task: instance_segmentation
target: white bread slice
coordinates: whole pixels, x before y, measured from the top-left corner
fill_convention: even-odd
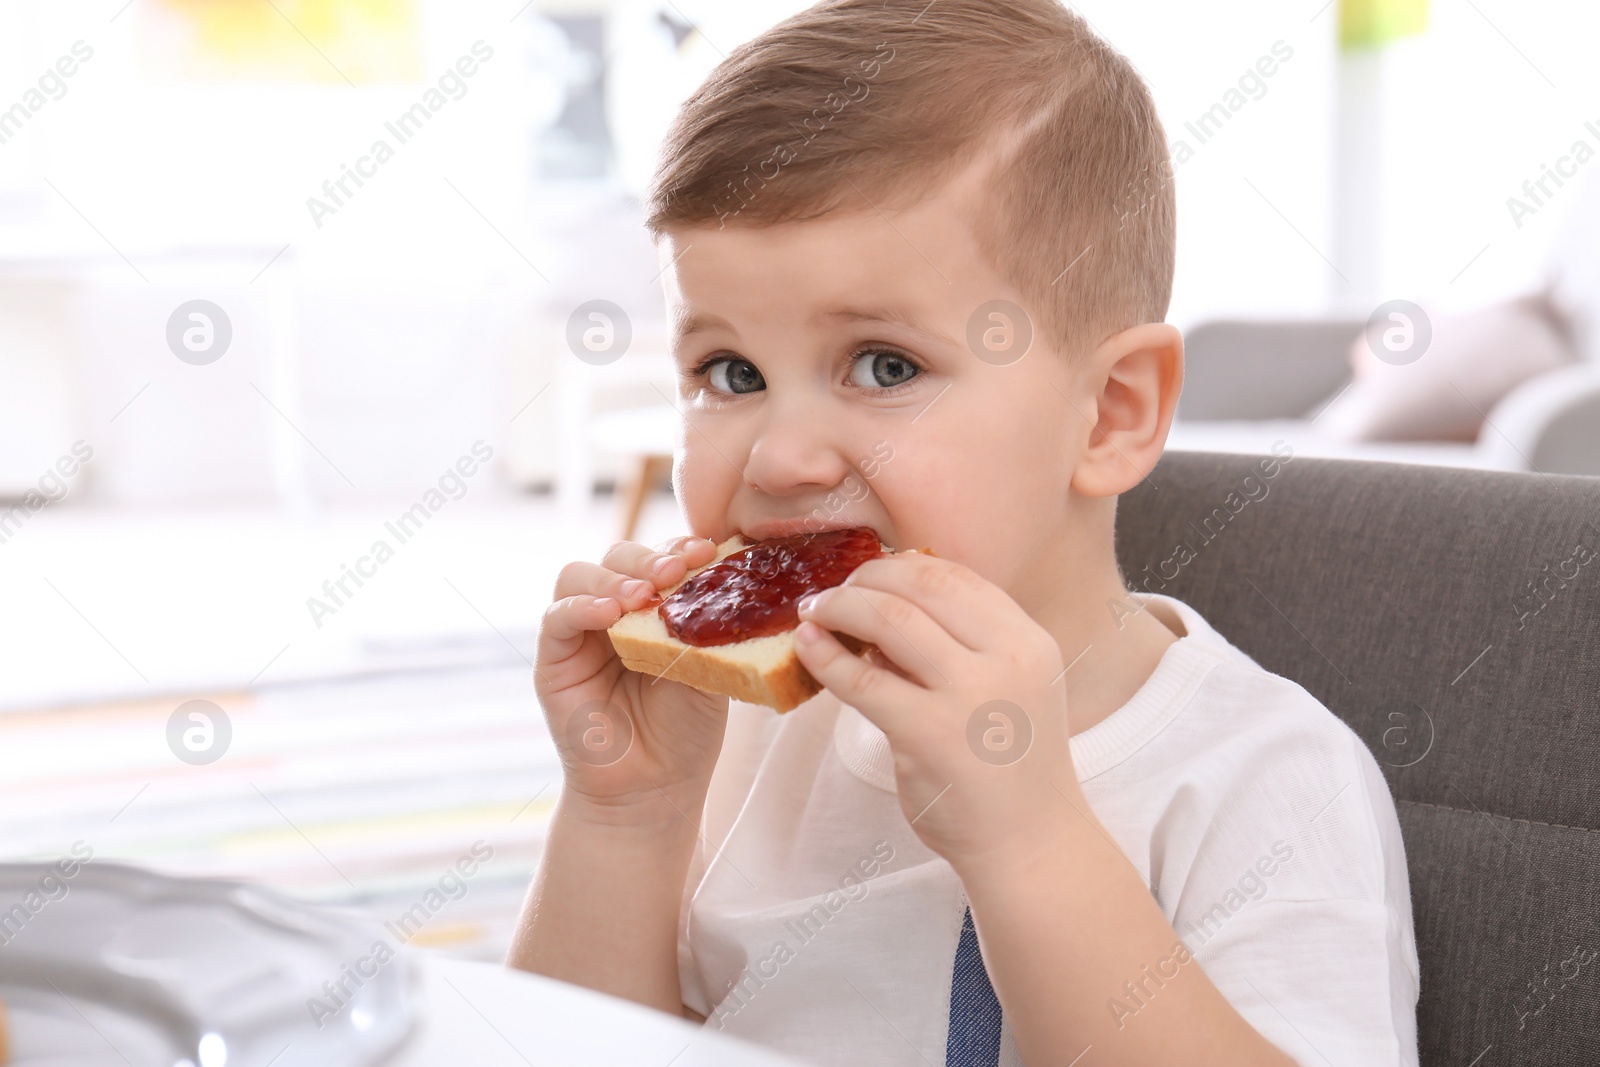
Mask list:
[[[680,682],[701,690],[786,712],[803,703],[822,688],[801,664],[795,650],[793,629],[777,634],[716,646],[693,646],[669,635],[656,603],[624,615],[607,630],[616,653],[628,669]],[[713,563],[752,544],[737,534],[718,545]],[[835,632],[835,637],[857,654],[869,646],[847,634]],[[682,582],[658,590],[664,599],[677,589]],[[685,576],[684,582],[703,568],[696,568]]]

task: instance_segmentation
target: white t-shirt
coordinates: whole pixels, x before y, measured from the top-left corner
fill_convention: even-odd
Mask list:
[[[1263,669],[1179,599],[1154,594],[1141,599],[1179,637],[1126,705],[1070,741],[1078,779],[1095,814],[1152,889],[1163,912],[1215,985],[1253,1027],[1306,1067],[1347,1067],[1418,1063],[1415,1010],[1420,984],[1403,844],[1391,795],[1373,756],[1355,733],[1297,684]],[[685,1003],[707,1017],[707,1025],[820,1064],[944,1064],[953,969],[967,901],[951,865],[921,843],[899,807],[888,739],[861,714],[825,691],[788,714],[734,701],[723,751],[708,792],[703,841],[688,878],[679,930],[680,979]],[[1105,1010],[1128,1026],[1160,990],[1149,982],[1109,999]],[[1021,1065],[1008,1021],[1002,1023],[999,1064]]]

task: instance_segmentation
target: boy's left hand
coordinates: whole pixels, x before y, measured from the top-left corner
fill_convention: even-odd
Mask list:
[[[1023,860],[1047,845],[1071,805],[1086,813],[1070,752],[1062,653],[1054,638],[999,587],[962,564],[917,552],[865,562],[841,585],[802,602],[797,639],[798,658],[815,679],[883,731],[891,746],[901,807],[921,840],[960,871]],[[876,645],[889,666],[881,666],[849,651],[828,630],[841,631]]]

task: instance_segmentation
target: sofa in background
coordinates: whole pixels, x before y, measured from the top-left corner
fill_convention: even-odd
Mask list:
[[[1350,347],[1365,329],[1364,319],[1312,319],[1275,321],[1215,320],[1198,325],[1186,333],[1186,380],[1167,447],[1174,450],[1267,454],[1275,440],[1285,440],[1302,455],[1553,473],[1600,475],[1600,363],[1580,362],[1529,378],[1484,412],[1486,420],[1475,442],[1415,441],[1351,441],[1317,418],[1351,384]]]

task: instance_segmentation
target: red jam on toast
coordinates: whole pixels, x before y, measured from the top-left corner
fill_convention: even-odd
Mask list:
[[[703,646],[723,645],[784,632],[798,626],[798,601],[808,594],[839,585],[861,564],[884,554],[876,531],[866,527],[853,528],[764,540],[729,555],[692,576],[664,600],[658,610],[669,634],[688,645]]]

